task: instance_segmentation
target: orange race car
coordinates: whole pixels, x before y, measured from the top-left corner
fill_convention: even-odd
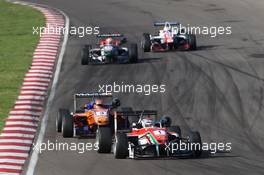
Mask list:
[[[75,137],[79,136],[92,137],[96,135],[97,140],[99,143],[99,148],[98,152],[109,152],[111,151],[113,127],[113,110],[119,106],[120,106],[120,102],[118,98],[113,98],[112,94],[100,93],[80,93],[74,95],[74,112],[70,113],[69,109],[59,109],[56,121],[56,126],[57,132],[62,132],[63,137]],[[86,101],[85,105],[79,107],[77,103],[79,99],[85,99]]]

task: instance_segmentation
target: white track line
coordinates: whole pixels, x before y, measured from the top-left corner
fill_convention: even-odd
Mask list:
[[[35,135],[30,134],[27,134],[15,133],[1,133],[1,136],[8,137],[19,137],[32,138],[33,140],[34,136]]]
[[[47,83],[31,82],[25,82],[24,81],[23,86],[32,85],[46,86],[50,85]]]
[[[52,74],[52,71],[47,70],[35,69],[34,70],[32,69],[27,72],[29,73],[41,73],[48,74]]]
[[[37,73],[28,73],[24,76],[29,77],[35,76],[40,77],[49,77],[47,78],[53,77],[49,74],[45,74]]]
[[[47,87],[33,86],[24,86],[20,89],[23,90],[36,90],[43,91],[49,89]]]
[[[0,143],[10,142],[21,143],[32,144],[33,141],[31,140],[32,141],[28,140],[16,139],[0,139]]]
[[[35,49],[35,50],[34,54],[43,52],[48,53],[46,52],[51,53],[57,54],[57,50],[45,49]]]
[[[21,166],[7,165],[0,165],[0,170],[2,168],[9,169],[22,170],[22,167]],[[1,174],[1,173],[0,172],[0,174]]]
[[[7,120],[6,125],[21,125],[34,126],[38,126],[38,123],[37,122],[29,121],[31,122],[19,121],[8,121]]]
[[[25,163],[25,160],[11,159],[12,158],[8,159],[7,158],[5,159],[0,159],[0,163],[5,162],[3,163],[8,163],[6,162],[11,163]],[[9,173],[4,173],[2,174],[6,175]],[[18,174],[19,174],[19,173],[18,172]]]
[[[8,145],[0,145],[0,150],[6,149],[4,150],[8,149],[19,150],[29,151],[30,149],[30,147],[28,146],[22,146]],[[14,163],[16,163],[15,161]]]
[[[49,67],[43,66],[31,66],[31,67],[30,71],[35,70],[40,70],[51,71],[54,69]]]

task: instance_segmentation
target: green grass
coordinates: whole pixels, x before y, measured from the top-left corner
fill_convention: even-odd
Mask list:
[[[4,120],[8,117],[9,112],[13,106],[23,81],[24,75],[27,71],[32,61],[32,56],[35,47],[39,39],[39,36],[33,34],[33,27],[44,26],[45,22],[43,15],[38,11],[26,6],[16,5],[8,3],[3,0],[0,0],[0,130],[2,129],[4,124]]]

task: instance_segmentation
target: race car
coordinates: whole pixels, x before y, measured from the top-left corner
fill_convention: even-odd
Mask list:
[[[56,120],[56,128],[57,132],[62,132],[62,136],[66,138],[73,137],[94,137],[98,138],[99,145],[98,153],[106,153],[111,151],[112,142],[113,124],[113,110],[119,106],[120,106],[120,102],[118,98],[113,98],[112,94],[100,93],[79,93],[74,95],[74,112],[71,112],[67,109],[59,109],[58,114]],[[77,102],[82,99],[86,101],[85,105],[78,106]]]
[[[100,38],[99,42],[98,47],[93,48],[92,45],[85,45],[83,49],[82,50],[82,58],[81,63],[82,65],[95,64],[101,64],[118,63],[122,64],[123,63],[136,63],[138,60],[138,54],[137,45],[136,43],[132,43],[127,47],[122,46],[128,41],[120,34],[101,34],[96,37]]]
[[[120,111],[115,113],[115,120],[120,116],[126,116],[127,119],[134,118],[131,123],[131,127],[126,130],[119,130],[115,126],[115,137],[113,147],[113,151],[115,158],[120,159],[130,158],[133,159],[139,158],[168,157],[182,157],[186,158],[191,157],[198,157],[202,154],[201,147],[202,143],[201,138],[199,132],[195,131],[191,131],[186,138],[182,137],[181,130],[179,126],[171,126],[171,121],[170,117],[163,117],[159,120],[157,120],[157,111],[136,111],[124,112]],[[183,149],[179,149],[181,144],[185,144],[190,146]],[[119,125],[116,121],[114,125]]]
[[[184,51],[191,50],[196,50],[197,46],[196,45],[196,36],[193,34],[188,33],[182,29],[181,31],[180,27],[181,23],[173,22],[159,22],[154,24],[155,27],[163,27],[159,32],[157,35],[151,35],[147,33],[143,33],[143,37],[141,43],[141,48],[142,48],[144,52],[159,52],[175,50],[186,50]]]

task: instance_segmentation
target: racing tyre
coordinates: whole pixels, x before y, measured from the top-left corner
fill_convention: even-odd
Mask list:
[[[88,65],[90,61],[90,51],[92,47],[91,45],[85,45],[83,49],[82,50],[82,57],[81,64],[84,65]]]
[[[116,135],[114,147],[114,155],[116,159],[125,159],[128,155],[128,141],[127,137],[125,133],[117,133]]]
[[[98,148],[97,152],[100,153],[109,153],[111,152],[112,142],[112,135],[111,128],[109,127],[99,127],[97,131],[96,137],[96,141],[98,144]]]
[[[142,41],[141,45],[142,43],[142,48],[144,52],[150,52],[151,48],[151,45],[150,34],[146,33],[143,33],[143,37]]]
[[[66,113],[62,119],[62,135],[64,138],[68,138],[73,137],[73,132],[74,124],[73,117],[69,114],[71,113]]]
[[[177,126],[171,126],[168,128],[168,132],[174,132],[178,134],[181,139],[182,136],[180,126],[176,125]]]
[[[191,133],[190,131],[189,137],[189,141],[192,145],[192,147],[193,157],[197,158],[201,156],[202,152],[202,143],[200,133],[197,131],[192,131]]]
[[[196,40],[196,36],[194,34],[190,34],[189,37],[190,50],[196,50],[197,48]]]
[[[129,59],[131,63],[135,63],[138,62],[138,51],[137,44],[134,43],[130,45],[129,55]]]
[[[70,114],[69,110],[67,109],[59,109],[58,114],[56,120],[56,130],[57,132],[61,132],[62,130],[62,121],[64,116]]]

